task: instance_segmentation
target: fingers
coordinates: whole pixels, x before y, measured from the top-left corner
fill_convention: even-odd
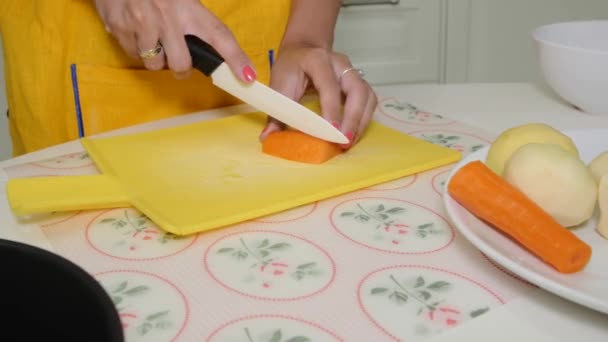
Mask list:
[[[152,22],[145,18],[140,25],[141,29],[137,30],[136,38],[138,55],[142,60],[146,68],[150,70],[162,70],[165,66],[165,56],[163,47],[160,45],[160,33]]]
[[[367,103],[363,112],[363,115],[359,123],[359,126],[357,131],[358,133],[355,139],[355,143],[363,136],[365,131],[373,118],[377,105],[378,99],[377,101],[377,96],[368,84],[368,94],[369,94]]]
[[[305,59],[308,61],[304,66],[305,71],[319,93],[319,99],[323,116],[328,121],[335,125],[339,125],[341,117],[341,90],[335,75],[329,55],[324,51],[314,51]],[[347,134],[344,130],[343,133]]]
[[[350,148],[357,139],[359,132],[363,133],[365,126],[361,126],[362,120],[366,111],[370,93],[367,85],[359,76],[355,76],[359,79],[342,77],[343,90],[346,98],[344,106],[344,112],[341,125],[341,129],[350,141],[350,143],[342,146],[344,148]]]
[[[281,122],[269,116],[268,117],[267,122],[259,137],[259,140],[262,141],[270,134],[285,129],[285,125]]]
[[[127,54],[133,58],[141,59],[148,70],[158,70],[168,66],[178,78],[186,77],[192,68],[192,61],[184,38],[185,34],[193,34],[205,40],[220,53],[236,76],[245,82],[253,82],[257,76],[250,60],[241,48],[231,31],[212,13],[197,0],[188,0],[164,2],[154,1],[129,1],[95,0],[98,11],[109,32],[114,35]],[[163,45],[160,51],[155,51],[159,42]]]
[[[131,26],[124,24],[128,21],[126,12],[112,10],[112,8],[107,8],[103,6],[103,2],[98,0],[96,1],[100,15],[105,24],[106,30],[115,37],[120,45],[126,53],[129,56],[134,59],[139,59],[137,48],[137,43],[134,31]]]
[[[341,129],[350,140],[350,143],[342,146],[343,148],[348,149],[361,138],[372,119],[377,103],[377,96],[371,87],[362,77],[359,71],[353,68],[347,56],[339,53],[334,53],[332,60],[335,74],[336,74],[345,98],[343,117],[341,125]]]
[[[301,49],[286,49],[272,66],[272,71],[270,81],[270,88],[299,103],[309,84],[309,79],[300,63],[301,57],[305,55],[305,51]],[[269,116],[267,123],[260,136],[260,140],[264,140],[270,133],[285,129],[286,125],[279,121]]]
[[[160,39],[163,45],[167,65],[173,72],[176,78],[181,79],[186,78],[190,75],[192,67],[192,59],[182,32],[179,28],[180,26],[177,17],[174,13],[164,13],[162,14],[165,24],[165,28],[161,33]]]
[[[274,66],[270,83],[270,87],[276,91],[295,101],[299,101],[304,92],[297,89],[298,81],[298,77],[292,73],[288,72],[280,72],[283,64],[279,64]],[[270,134],[284,129],[286,125],[270,116],[267,117],[267,122],[258,139],[262,141]],[[278,72],[274,72],[278,69]]]
[[[336,53],[332,53],[332,67],[333,75],[340,88],[340,92],[344,94],[344,108],[342,117],[339,128],[345,135],[349,139],[349,143],[341,145],[343,149],[349,149],[357,140],[361,126],[360,123],[363,116],[365,107],[367,106],[369,94],[368,87],[358,73],[353,67],[346,55]]]
[[[314,84],[319,94],[321,109],[324,118],[340,129],[341,111],[341,90],[336,78],[329,55],[324,49],[310,48],[297,48],[283,51],[273,67],[270,87],[296,101],[300,100],[309,84]],[[269,134],[275,131],[283,129],[284,125],[271,117],[260,136],[261,141]]]
[[[134,32],[115,32],[114,30],[113,34],[121,46],[128,56],[134,59],[140,59],[139,54],[138,56],[137,41]]]
[[[157,45],[160,41],[161,31],[163,26],[159,16],[158,11],[154,9],[150,2],[133,2],[121,3],[121,7],[116,4],[98,0],[96,4],[99,13],[106,26],[106,30],[116,38],[121,46],[128,55],[133,58],[142,60],[147,69],[154,70],[162,69],[165,65],[165,58],[162,47],[159,49]],[[141,58],[142,55],[148,55],[148,57]]]
[[[345,72],[353,67],[346,55],[330,52],[324,49],[307,47],[292,47],[287,49],[283,49],[272,69],[271,84],[272,88],[297,101],[302,97],[308,85],[314,85],[319,96],[323,116],[335,126],[342,131],[349,140],[348,144],[342,145],[343,149],[348,149],[363,135],[373,116],[377,103],[377,98],[373,90],[355,69]],[[262,140],[270,133],[284,128],[281,124],[270,118],[260,136]],[[342,112],[342,101],[344,97],[344,108]]]

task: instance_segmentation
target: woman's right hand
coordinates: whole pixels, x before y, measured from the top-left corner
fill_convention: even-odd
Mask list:
[[[225,26],[223,22],[197,0],[96,0],[95,4],[99,14],[106,27],[106,30],[114,36],[128,55],[140,60],[140,53],[154,49],[158,43],[162,44],[161,52],[151,58],[143,59],[146,68],[150,70],[159,70],[167,67],[172,70],[177,77],[182,78],[187,76],[192,68],[192,61],[184,38],[185,34],[192,34],[206,41],[220,53],[235,75],[245,82],[251,82],[257,78],[250,60],[241,48],[230,30]]]

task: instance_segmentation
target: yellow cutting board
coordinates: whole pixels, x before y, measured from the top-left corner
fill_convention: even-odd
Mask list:
[[[44,177],[10,179],[7,185],[7,194],[10,205],[15,214],[22,215],[45,212],[95,209],[134,206],[164,230],[180,236],[204,231],[267,215],[456,162],[462,157],[458,152],[407,135],[377,123],[372,123],[365,135],[352,149],[320,165],[307,164],[284,160],[262,153],[258,136],[266,120],[265,114],[257,112],[153,131],[105,138],[83,138],[82,143],[100,171],[101,175]],[[314,104],[308,107],[318,112],[318,105]]]

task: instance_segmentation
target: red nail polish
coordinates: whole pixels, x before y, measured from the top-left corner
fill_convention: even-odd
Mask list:
[[[340,123],[336,121],[334,121],[330,123],[336,128],[339,129],[340,127]]]
[[[346,144],[342,144],[341,147],[345,149],[349,148],[352,144],[353,143],[354,133],[352,132],[348,132],[344,134],[348,139],[349,141],[350,142]]]
[[[256,78],[256,74],[254,70],[249,66],[245,66],[242,71],[244,78],[249,82],[253,82]]]

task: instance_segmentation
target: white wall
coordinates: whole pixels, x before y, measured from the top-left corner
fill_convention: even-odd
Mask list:
[[[361,2],[375,3],[362,6],[343,7],[336,31],[336,49],[350,54],[352,62],[366,71],[368,81],[379,84],[427,82],[432,83],[451,82],[536,82],[542,79],[537,61],[536,51],[531,34],[535,28],[550,23],[575,20],[608,19],[608,0],[401,0],[396,5],[376,4],[377,0],[357,0]]]
[[[7,159],[11,157],[12,146],[10,140],[8,128],[8,123],[6,115],[7,106],[6,101],[5,87],[4,80],[4,74],[3,59],[1,41],[0,42],[0,160]]]
[[[539,69],[536,60],[536,53],[533,41],[530,35],[532,30],[537,27],[549,23],[563,21],[597,19],[608,19],[608,0],[471,0],[468,22],[469,26],[468,57],[466,79],[460,81],[476,82],[517,81],[537,81],[541,79]],[[447,0],[459,2],[463,0]]]

